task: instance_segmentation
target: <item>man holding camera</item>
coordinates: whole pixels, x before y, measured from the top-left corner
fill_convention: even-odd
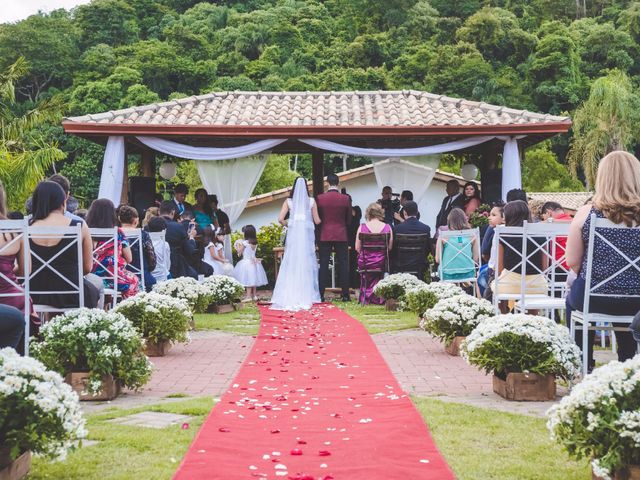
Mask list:
[[[392,226],[394,222],[394,214],[400,211],[400,200],[397,198],[393,198],[392,188],[389,186],[385,186],[382,190],[381,198],[376,202],[380,204],[384,211],[384,222]]]

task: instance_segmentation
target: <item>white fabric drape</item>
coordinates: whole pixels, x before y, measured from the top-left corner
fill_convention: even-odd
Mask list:
[[[268,150],[285,141],[285,139],[271,139],[254,142],[250,144],[234,147],[221,148],[207,147],[196,147],[154,137],[150,137],[138,136],[137,139],[142,143],[152,149],[179,158],[204,161],[225,160],[246,157]]]
[[[104,155],[98,198],[106,198],[111,200],[117,207],[120,203],[124,177],[125,159],[125,146],[124,137],[120,136],[109,136]]]
[[[234,225],[240,216],[246,205],[249,198],[261,176],[267,161],[268,153],[249,157],[230,160],[221,160],[213,162],[200,160],[196,162],[199,174],[203,185],[209,193],[214,193],[218,196],[219,206],[229,217],[231,228],[242,227]],[[225,255],[231,259],[231,246],[230,241],[225,243]]]
[[[374,160],[373,167],[377,185],[380,190],[385,186],[391,186],[394,192],[399,192],[402,190],[409,190],[413,192],[415,202],[419,203],[426,193],[428,188],[432,181],[440,161],[440,155],[432,155],[428,156],[400,158],[389,158],[382,160]]]
[[[513,189],[518,189],[522,188],[521,164],[517,140],[524,137],[522,135],[517,137],[497,137],[505,142],[503,153],[502,172],[502,199],[506,201],[507,192]]]

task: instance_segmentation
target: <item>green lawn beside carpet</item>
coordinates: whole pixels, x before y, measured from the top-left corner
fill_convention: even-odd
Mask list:
[[[544,419],[483,409],[426,398],[413,398],[414,402],[428,424],[437,445],[459,480],[589,480],[590,474],[586,462],[571,462],[565,453],[549,439]],[[64,462],[50,462],[44,459],[35,458],[29,480],[50,479],[87,480],[170,479],[213,404],[212,398],[192,398],[164,404],[130,409],[115,408],[99,413],[88,415],[88,439],[99,442],[72,452]],[[177,425],[159,429],[118,425],[108,420],[143,411],[158,411],[188,415],[192,417],[186,430]]]

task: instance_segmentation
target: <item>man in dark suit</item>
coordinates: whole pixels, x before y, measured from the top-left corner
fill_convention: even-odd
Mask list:
[[[319,238],[319,254],[320,260],[319,283],[321,300],[324,301],[324,293],[329,281],[329,261],[331,252],[335,250],[337,267],[339,275],[339,284],[342,289],[342,301],[349,301],[348,252],[348,228],[352,215],[350,198],[346,195],[341,193],[338,188],[339,180],[336,174],[328,174],[327,179],[329,187],[327,192],[319,195],[316,200],[319,216],[322,222],[319,226],[320,231]]]
[[[406,201],[403,207],[403,211],[404,221],[394,227],[394,236],[400,234],[427,234],[426,252],[422,255],[417,252],[413,255],[401,254],[400,256],[398,251],[394,249],[394,259],[393,264],[394,268],[394,272],[413,271],[417,270],[421,279],[424,277],[424,272],[428,269],[428,264],[426,256],[432,249],[430,227],[418,220],[419,213],[417,203],[410,201]],[[397,246],[397,241],[393,243]]]
[[[196,235],[196,231],[194,227],[186,231],[183,225],[174,220],[176,213],[176,204],[170,200],[168,201],[163,201],[159,209],[159,214],[165,219],[167,226],[165,236],[165,240],[169,245],[171,253],[171,261],[170,272],[173,278],[177,278],[187,276],[197,279],[199,274],[196,271],[190,264],[196,250],[196,244],[194,239]]]
[[[189,191],[187,185],[182,183],[176,185],[174,189],[174,195],[173,202],[176,208],[177,216],[181,216],[187,211],[192,211],[193,209],[192,205],[185,201],[187,195]]]
[[[463,208],[464,204],[464,197],[460,192],[460,186],[457,180],[451,180],[447,182],[446,189],[447,195],[443,200],[441,207],[436,220],[436,231],[440,226],[447,225],[447,219],[449,214],[453,208]]]

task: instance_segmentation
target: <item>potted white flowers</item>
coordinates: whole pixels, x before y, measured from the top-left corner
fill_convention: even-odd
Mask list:
[[[434,307],[425,312],[419,326],[445,343],[445,351],[451,355],[458,355],[460,346],[462,342],[480,322],[495,315],[493,305],[489,302],[463,293],[449,298],[445,298],[437,302]]]
[[[493,373],[493,390],[508,400],[530,401],[541,401],[554,399],[556,388],[555,381],[556,377],[572,379],[580,374],[580,351],[571,338],[568,329],[547,318],[529,315],[518,314],[516,315],[499,315],[483,320],[467,337],[461,348],[462,355],[469,363],[477,366],[489,373]]]
[[[190,277],[179,277],[181,278],[172,279],[157,283],[153,288],[153,291],[159,294],[165,295],[186,301],[192,313],[202,313],[206,311],[211,302],[211,297],[208,291],[196,280]]]
[[[202,287],[205,291],[210,299],[209,311],[216,313],[222,313],[229,312],[234,310],[234,304],[240,301],[245,291],[244,286],[234,278],[222,275],[214,275],[216,276],[207,277],[202,284]]]
[[[386,299],[385,303],[386,309],[392,311],[404,308],[404,295],[408,289],[424,284],[423,282],[413,275],[406,273],[396,273],[384,278],[378,282],[374,288],[373,293],[377,296]]]
[[[0,478],[22,478],[30,470],[31,452],[60,460],[65,458],[68,450],[74,448],[75,443],[86,436],[85,421],[81,413],[78,397],[68,385],[64,383],[60,375],[46,369],[42,363],[32,358],[21,357],[11,348],[0,349]]]
[[[458,295],[461,295],[465,293],[460,287],[452,283],[444,282],[433,282],[428,284],[424,283],[408,289],[405,293],[405,301],[409,310],[414,312],[421,319],[426,311],[434,307],[436,303],[440,300]]]
[[[181,299],[160,294],[155,292],[144,292],[123,301],[116,307],[115,311],[123,315],[132,322],[134,326],[146,340],[145,352],[150,356],[164,356],[175,342],[184,342],[188,340],[187,332],[193,317],[186,301]]]
[[[640,480],[640,355],[633,358],[624,362],[614,361],[596,369],[573,388],[569,394],[547,412],[548,418],[547,426],[555,440],[565,447],[570,455],[576,458],[590,458],[595,478],[622,480]]]
[[[44,363],[47,367],[65,376],[65,380],[77,391],[82,400],[109,400],[118,395],[122,386],[137,390],[148,381],[151,373],[151,366],[143,351],[143,342],[139,333],[126,318],[115,312],[107,312],[97,309],[76,309],[56,317],[43,325],[40,331],[41,340],[33,344],[33,355]]]

